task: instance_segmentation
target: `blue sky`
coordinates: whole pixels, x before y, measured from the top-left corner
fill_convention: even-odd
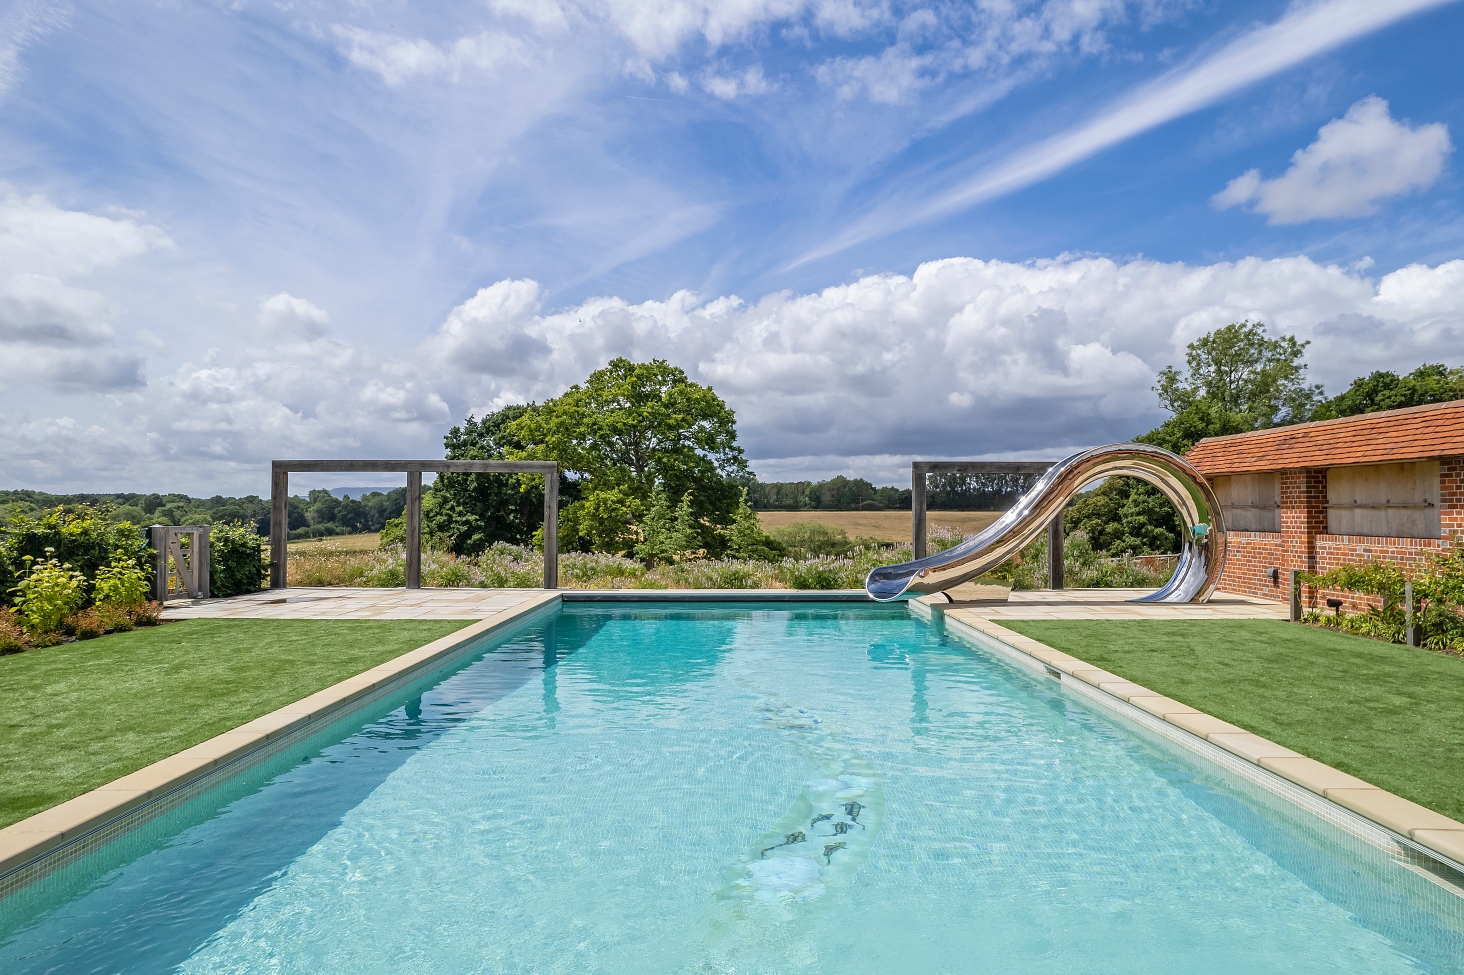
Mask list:
[[[718,389],[737,410],[753,466],[766,477],[855,473],[895,482],[911,456],[1045,456],[1135,434],[1163,419],[1148,384],[1198,333],[1248,315],[1311,340],[1312,375],[1332,388],[1371,368],[1464,361],[1464,237],[1456,143],[1464,112],[1464,3],[1323,1],[1293,4],[1088,0],[959,3],[844,0],[560,0],[447,3],[20,3],[0,12],[0,352],[8,362],[0,414],[15,434],[1,449],[6,486],[263,491],[270,456],[438,455],[444,429],[470,412],[556,394],[613,355],[664,356]]]

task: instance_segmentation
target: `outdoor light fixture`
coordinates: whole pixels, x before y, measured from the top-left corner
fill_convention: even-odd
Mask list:
[[[1270,580],[1273,585],[1279,584],[1279,573],[1280,571],[1278,567],[1272,567],[1266,570],[1266,575]]]
[[[1329,598],[1325,601],[1328,607],[1334,609],[1336,615],[1340,617],[1340,610],[1343,605],[1343,600],[1334,598]]]

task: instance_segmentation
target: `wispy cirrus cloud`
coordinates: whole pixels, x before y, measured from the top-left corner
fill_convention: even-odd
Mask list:
[[[1212,53],[1204,55],[1141,86],[1096,113],[1092,119],[1022,147],[962,178],[947,171],[916,192],[888,198],[855,224],[799,257],[788,266],[793,268],[905,228],[939,218],[1038,183],[1117,144],[1214,103],[1239,90],[1332,49],[1422,11],[1452,3],[1457,0],[1320,0],[1295,7],[1276,22],[1246,33]]]

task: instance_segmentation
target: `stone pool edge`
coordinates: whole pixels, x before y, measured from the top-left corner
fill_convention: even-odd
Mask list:
[[[6,897],[51,871],[34,869],[61,850],[111,827],[141,808],[176,793],[210,773],[248,761],[288,736],[294,738],[347,716],[352,710],[424,673],[487,634],[521,621],[561,599],[560,590],[531,595],[516,605],[232,729],[0,830],[0,898]],[[16,876],[32,870],[36,876]]]
[[[1186,705],[1013,631],[969,609],[944,609],[941,605],[916,600],[923,608],[968,627],[1026,656],[1053,674],[1075,678],[1104,695],[1130,705],[1305,790],[1431,853],[1455,869],[1464,868],[1464,824]]]

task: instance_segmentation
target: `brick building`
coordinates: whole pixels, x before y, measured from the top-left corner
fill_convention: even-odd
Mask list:
[[[1220,590],[1285,600],[1290,569],[1321,573],[1343,564],[1378,558],[1421,569],[1430,555],[1450,549],[1464,534],[1464,405],[1464,401],[1395,410],[1201,440],[1186,456],[1211,481],[1222,507],[1228,534],[1228,550]],[[1308,607],[1324,596],[1340,596],[1355,610],[1367,601],[1345,593],[1318,593],[1305,592]]]

